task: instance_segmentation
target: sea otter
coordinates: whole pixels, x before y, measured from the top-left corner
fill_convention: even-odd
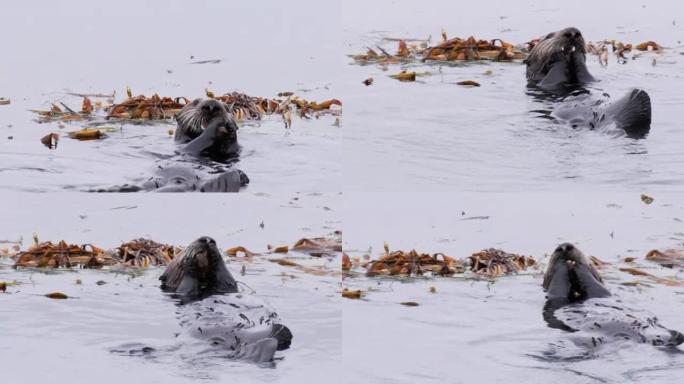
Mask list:
[[[566,101],[562,107],[553,111],[552,116],[573,126],[594,129],[608,130],[613,127],[625,132],[628,136],[636,138],[644,137],[650,131],[651,117],[651,103],[649,95],[644,90],[634,89],[622,98],[611,103],[605,94],[599,99],[585,97],[589,90],[582,88],[596,80],[586,68],[586,51],[584,38],[578,29],[571,27],[547,35],[533,47],[525,61],[528,86],[549,93],[549,98]]]
[[[273,361],[275,352],[289,348],[292,338],[292,333],[287,327],[281,324],[278,315],[264,302],[255,296],[239,292],[237,282],[229,272],[214,239],[205,236],[194,241],[175,257],[160,277],[162,290],[171,293],[181,301],[177,311],[182,330],[178,337],[185,344],[198,349],[202,355],[213,355],[262,363]]]
[[[643,311],[627,308],[611,297],[610,291],[606,288],[598,271],[592,265],[590,260],[577,248],[568,242],[558,246],[553,253],[544,276],[543,286],[547,299],[543,312],[543,316],[549,327],[572,332],[571,343],[558,343],[554,345],[555,349],[547,353],[548,358],[575,358],[590,357],[606,345],[627,342],[645,343],[661,347],[675,347],[684,341],[684,335],[677,331],[667,329],[658,322],[657,318]]]
[[[173,192],[195,191],[200,192],[237,192],[249,183],[249,179],[245,173],[231,165],[237,161],[241,149],[237,139],[238,126],[225,104],[213,99],[196,99],[184,107],[176,116],[177,124],[175,140],[179,147],[179,153],[170,158],[158,161],[155,173],[140,185],[125,184],[111,188],[94,190],[98,192],[136,192],[140,191]]]

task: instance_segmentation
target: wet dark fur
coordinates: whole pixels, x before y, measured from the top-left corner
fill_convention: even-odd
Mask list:
[[[526,74],[528,81],[535,85],[540,82],[549,81],[546,87],[552,88],[558,86],[566,85],[585,84],[594,80],[586,68],[586,53],[585,42],[580,31],[576,28],[571,27],[555,32],[550,33],[533,47],[525,61],[527,68]],[[555,74],[553,80],[547,77],[554,67],[561,62],[566,69]]]
[[[207,144],[196,154],[209,157],[217,161],[223,162],[235,158],[239,155],[240,149],[237,138],[238,126],[225,104],[217,100],[211,99],[196,99],[188,104],[176,115],[177,127],[175,134],[175,140],[177,144],[184,144],[190,147],[191,142],[199,138],[205,133],[212,122],[217,125],[215,134],[207,140]]]
[[[159,279],[162,281],[161,288],[166,291],[176,293],[184,300],[189,301],[201,299],[216,294],[233,293],[237,292],[237,283],[226,267],[214,240],[209,237],[201,237],[186,247],[182,253],[176,256],[166,269]]]

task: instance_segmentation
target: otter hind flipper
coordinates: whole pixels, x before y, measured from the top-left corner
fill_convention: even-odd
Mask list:
[[[617,126],[625,131],[628,136],[638,138],[645,136],[650,131],[651,117],[651,101],[648,93],[640,89],[634,89],[626,96],[619,100],[609,107],[609,112],[613,114]]]
[[[277,345],[277,350],[285,350],[290,347],[293,336],[289,328],[281,324],[274,324],[272,328],[272,337],[276,339],[278,344]]]

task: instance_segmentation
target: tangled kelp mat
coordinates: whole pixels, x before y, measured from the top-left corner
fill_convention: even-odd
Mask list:
[[[82,268],[122,270],[127,268],[142,269],[154,266],[167,266],[184,248],[182,247],[159,243],[149,239],[139,238],[122,244],[110,251],[90,244],[77,245],[61,241],[57,243],[49,242],[38,242],[35,237],[35,244],[25,251],[18,251],[10,256],[15,262],[13,268]],[[264,261],[278,264],[308,274],[319,276],[340,276],[339,265],[334,261],[342,249],[342,231],[336,231],[326,236],[299,239],[291,246],[268,246],[264,253],[253,252],[242,246],[234,247],[224,252],[232,261],[243,263],[241,274],[245,273],[246,265],[253,263],[256,256],[264,256]]]
[[[421,277],[458,277],[471,280],[483,279],[492,282],[499,277],[530,272],[535,275],[540,275],[547,267],[533,257],[510,253],[499,249],[491,248],[477,252],[465,258],[457,258],[448,256],[443,253],[428,254],[415,251],[389,251],[389,246],[385,245],[384,255],[373,261],[369,255],[351,257],[343,252],[342,263],[342,270],[346,278],[359,276],[376,277],[408,278]],[[684,287],[684,280],[668,271],[675,269],[681,271],[684,267],[684,251],[676,249],[650,250],[643,258],[644,263],[635,257],[625,257],[614,263],[604,261],[594,256],[588,256],[593,266],[600,270],[605,280],[614,281],[618,284],[629,287],[650,287],[655,284],[671,287]],[[341,293],[344,298],[360,299],[366,296],[369,292],[344,288]]]
[[[140,124],[171,120],[186,105],[191,102],[191,98],[182,96],[176,97],[161,96],[154,94],[150,97],[143,95],[133,96],[131,90],[127,87],[127,99],[115,104],[115,92],[110,95],[96,94],[68,94],[82,98],[81,107],[78,111],[61,102],[60,106],[52,102],[50,110],[30,110],[38,115],[38,123],[54,122],[85,121],[96,125],[108,122],[118,122]],[[269,115],[279,115],[286,119],[290,119],[292,114],[308,119],[313,117],[317,118],[327,114],[339,116],[341,112],[342,101],[335,99],[331,99],[320,102],[307,100],[290,92],[281,92],[278,97],[268,98],[253,96],[237,92],[231,92],[217,97],[212,91],[205,90],[206,97],[222,101],[226,104],[237,121],[257,120]],[[97,100],[92,103],[91,98]]]
[[[425,40],[413,39],[383,38],[384,42],[398,43],[395,53],[391,53],[388,49],[378,44],[374,48],[368,47],[366,53],[350,55],[356,64],[378,64],[384,66],[391,64],[407,64],[419,62],[462,62],[483,60],[498,61],[519,61],[524,60],[529,52],[543,37],[538,37],[521,44],[513,44],[498,38],[490,39],[479,39],[472,36],[465,38],[457,37],[448,39],[446,31],[442,29],[441,42],[431,46],[430,44],[431,37]],[[613,39],[605,39],[597,42],[587,42],[586,49],[588,53],[597,55],[602,64],[607,65],[609,50],[613,52],[619,63],[626,63],[628,57],[627,54],[632,54],[631,58],[635,59],[645,52],[651,52],[662,53],[666,48],[653,41],[648,41],[637,44],[626,43]],[[406,43],[409,40],[414,40],[410,44]],[[411,72],[407,72],[406,77],[410,76]],[[631,53],[634,49],[637,53]]]
[[[475,275],[490,278],[494,278],[504,275],[516,274],[529,268],[538,268],[537,263],[533,257],[509,253],[499,249],[491,248],[477,252],[465,258],[459,259],[440,253],[431,254],[418,252],[414,250],[408,251],[389,251],[389,246],[385,245],[385,255],[377,260],[371,261],[369,256],[364,256],[364,262],[358,256],[352,260],[347,254],[343,255],[342,268],[344,272],[353,272],[357,270],[365,271],[366,276],[403,276],[407,277],[427,275],[438,276],[451,276],[457,274],[471,273]]]
[[[464,61],[487,60],[503,61],[522,60],[526,56],[522,49],[500,39],[477,39],[473,36],[466,38],[459,37],[448,39],[445,31],[442,31],[442,42],[433,46],[428,46],[428,41],[422,41],[419,46],[415,41],[409,45],[404,39],[399,39],[396,53],[392,54],[379,45],[375,47],[377,51],[369,47],[366,53],[351,56],[354,61],[359,64],[397,64],[421,61]]]
[[[14,268],[92,268],[96,269],[115,266],[130,267],[143,267],[162,265],[167,265],[181,249],[147,239],[137,239],[121,245],[113,251],[107,251],[91,244],[78,245],[74,244],[69,244],[63,240],[57,243],[47,242],[37,242],[25,251],[20,251],[11,257],[15,260]]]

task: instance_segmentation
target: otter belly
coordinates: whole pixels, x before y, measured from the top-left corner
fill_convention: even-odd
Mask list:
[[[182,330],[178,337],[182,344],[198,356],[227,358],[261,363],[272,362],[276,351],[288,348],[291,341],[292,335],[288,329],[280,324],[280,319],[276,312],[265,302],[257,297],[240,293],[212,296],[203,300],[190,303],[179,307],[177,313]]]

